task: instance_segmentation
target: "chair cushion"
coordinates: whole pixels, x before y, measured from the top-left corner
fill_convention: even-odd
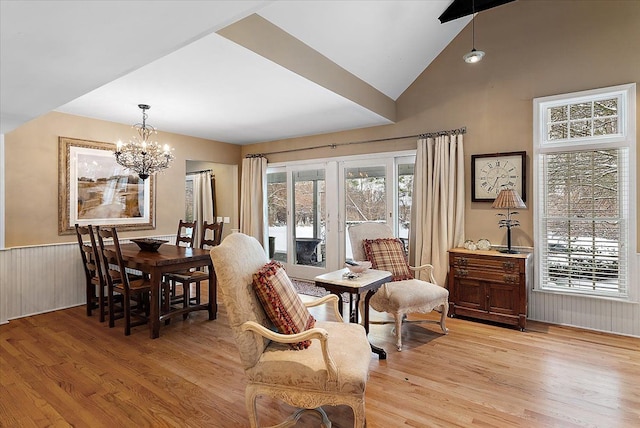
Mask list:
[[[247,370],[246,374],[250,382],[279,385],[290,388],[292,394],[297,391],[304,395],[305,390],[362,394],[365,390],[371,358],[371,349],[363,326],[353,323],[345,323],[326,321],[317,321],[316,327],[325,329],[328,334],[328,345],[333,359],[338,369],[338,378],[336,383],[327,383],[327,372],[322,353],[322,349],[319,340],[311,340],[312,344],[309,348],[295,352],[286,344],[277,343],[272,341],[261,356],[259,362],[253,367]]]
[[[401,313],[427,313],[444,304],[448,301],[449,294],[448,290],[435,284],[416,279],[406,280],[386,283],[372,296],[369,302],[372,308],[380,312]]]
[[[315,320],[301,300],[283,267],[277,261],[271,261],[263,266],[260,270],[253,275],[253,283],[254,289],[267,315],[278,331],[283,334],[295,334],[314,327]],[[310,340],[289,344],[294,349],[305,349],[311,344]]]
[[[404,246],[401,240],[394,238],[382,238],[371,240],[363,240],[363,247],[368,260],[372,263],[372,269],[388,271],[392,273],[392,281],[398,281],[402,280],[413,279],[412,275],[405,257]]]

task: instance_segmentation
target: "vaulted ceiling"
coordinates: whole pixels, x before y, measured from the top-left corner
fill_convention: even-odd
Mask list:
[[[244,144],[388,124],[395,122],[395,101],[469,22],[469,15],[441,24],[438,18],[452,4],[452,0],[406,1],[12,1],[1,0],[0,5],[1,56],[0,61],[1,133],[5,133],[51,110],[132,125],[141,120],[140,103],[151,105],[148,122],[162,131],[239,144]]]

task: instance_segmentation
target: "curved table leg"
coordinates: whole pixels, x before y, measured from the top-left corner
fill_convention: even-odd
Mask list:
[[[364,324],[365,330],[368,336],[369,330],[369,303],[371,296],[376,292],[373,290],[369,290],[365,296],[364,307]],[[377,346],[370,343],[370,347],[371,345],[372,352],[376,353],[379,357],[379,359],[386,359],[387,355],[385,350]]]

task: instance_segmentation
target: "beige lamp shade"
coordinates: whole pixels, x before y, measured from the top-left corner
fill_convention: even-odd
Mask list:
[[[492,204],[492,208],[505,209],[511,209],[515,208],[522,209],[527,207],[516,190],[512,189],[503,189],[498,195]]]

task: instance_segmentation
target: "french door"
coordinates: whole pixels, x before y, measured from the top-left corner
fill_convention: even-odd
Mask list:
[[[270,257],[283,263],[289,275],[293,277],[312,280],[317,275],[342,268],[345,260],[351,258],[352,253],[347,231],[351,224],[369,221],[388,223],[396,235],[408,243],[414,156],[398,156],[355,158],[328,161],[320,163],[289,163],[285,165],[271,165],[267,171],[268,224],[270,247]]]

